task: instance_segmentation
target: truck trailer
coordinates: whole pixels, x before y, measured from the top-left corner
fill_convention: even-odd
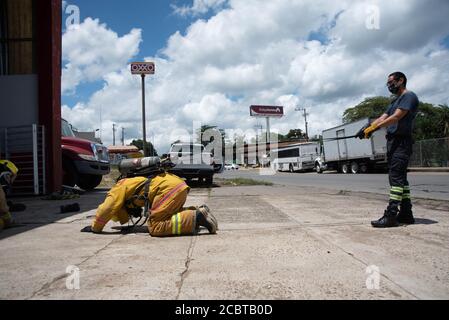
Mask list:
[[[325,130],[322,132],[323,142],[321,156],[315,162],[315,168],[317,173],[321,173],[325,170],[336,170],[341,173],[351,173],[355,174],[360,173],[366,173],[377,168],[387,169],[387,151],[386,128],[382,128],[373,134],[371,138],[362,140],[358,138],[352,138],[344,139],[344,137],[348,137],[356,135],[362,127],[371,121],[367,118],[352,123],[340,125],[340,126]]]

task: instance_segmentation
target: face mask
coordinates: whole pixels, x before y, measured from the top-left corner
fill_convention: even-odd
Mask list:
[[[397,85],[397,82],[396,81],[392,81],[389,83],[387,83],[388,90],[394,95],[397,95],[399,93],[400,87],[401,86]]]

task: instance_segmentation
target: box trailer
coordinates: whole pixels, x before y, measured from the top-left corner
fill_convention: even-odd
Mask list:
[[[322,136],[323,136],[322,155],[315,163],[316,172],[320,173],[326,170],[336,170],[342,173],[365,173],[375,168],[382,167],[387,168],[387,152],[386,129],[383,128],[373,134],[372,138],[362,140],[358,138],[352,138],[336,140],[331,140],[334,138],[342,138],[356,135],[363,126],[369,123],[369,119],[367,118],[362,120],[347,124],[344,124],[334,128],[324,130]]]

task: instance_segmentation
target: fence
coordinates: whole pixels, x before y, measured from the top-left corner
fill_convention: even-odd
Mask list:
[[[442,138],[440,139],[436,139],[417,141],[414,146],[413,154],[410,163],[410,167],[449,167],[449,138]]]
[[[45,131],[43,126],[33,125],[17,127],[0,128],[0,158],[12,161],[19,169],[19,173],[13,185],[11,192],[12,195],[38,195],[46,193],[45,186]]]

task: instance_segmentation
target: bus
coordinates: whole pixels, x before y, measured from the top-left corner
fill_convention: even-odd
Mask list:
[[[301,171],[314,170],[315,166],[315,161],[320,155],[320,147],[319,143],[312,142],[308,143],[303,143],[291,145],[290,146],[271,150],[270,155],[270,160],[272,169],[276,171],[287,171],[292,172]]]

